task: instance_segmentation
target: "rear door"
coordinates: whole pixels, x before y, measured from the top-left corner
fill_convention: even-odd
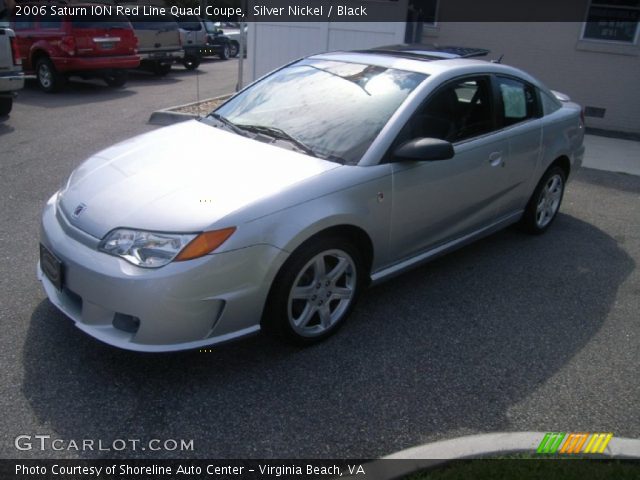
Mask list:
[[[12,27],[16,35],[19,50],[23,63],[23,67],[26,71],[34,69],[30,62],[30,52],[32,46],[36,40],[36,18],[32,15],[21,15],[13,18]]]
[[[89,15],[85,16],[74,16],[70,18],[72,36],[74,37],[78,56],[121,56],[134,54],[136,43],[135,35],[127,17],[119,15]]]

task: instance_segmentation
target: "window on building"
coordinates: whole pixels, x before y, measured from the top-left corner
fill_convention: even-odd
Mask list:
[[[423,27],[435,27],[438,3],[438,0],[409,0],[408,5],[405,39],[405,43],[422,43]]]
[[[583,32],[583,39],[607,41],[627,43],[636,43],[638,35],[640,16],[640,0],[592,0],[588,10],[587,19]]]

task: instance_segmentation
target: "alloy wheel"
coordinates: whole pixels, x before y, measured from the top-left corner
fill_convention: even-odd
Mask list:
[[[323,251],[314,256],[301,270],[293,283],[288,300],[287,309],[289,322],[294,331],[303,337],[312,337],[321,335],[334,326],[348,310],[355,297],[357,282],[357,275],[355,262],[345,251],[337,249]]]
[[[557,213],[562,197],[564,185],[563,178],[558,174],[550,176],[549,178],[541,191],[536,208],[536,223],[539,228],[543,228],[548,225]]]

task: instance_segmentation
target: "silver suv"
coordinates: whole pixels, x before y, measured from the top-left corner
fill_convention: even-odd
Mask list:
[[[12,108],[13,100],[16,91],[24,87],[24,77],[22,72],[21,59],[18,49],[15,33],[9,28],[8,17],[8,8],[4,0],[0,0],[0,118],[8,116]]]
[[[151,71],[160,77],[169,73],[172,64],[182,59],[183,51],[178,26],[172,16],[168,15],[129,15],[129,19],[133,27],[138,40],[138,54],[141,59],[140,67]]]

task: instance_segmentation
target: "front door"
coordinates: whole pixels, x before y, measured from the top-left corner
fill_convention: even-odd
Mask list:
[[[506,132],[495,132],[495,118],[490,77],[482,75],[460,78],[448,83],[429,96],[400,133],[395,146],[414,138],[440,138],[454,143],[455,155],[451,159],[436,161],[404,161],[393,164],[393,201],[391,227],[391,245],[397,261],[401,260],[488,226],[495,221],[497,209],[503,194],[502,170],[509,154],[509,144]]]

